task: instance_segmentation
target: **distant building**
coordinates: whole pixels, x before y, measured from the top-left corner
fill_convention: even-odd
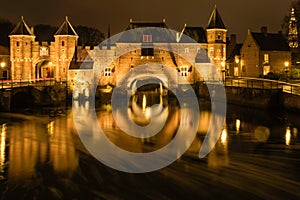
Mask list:
[[[235,34],[231,34],[230,38],[229,43],[226,49],[227,49],[226,56],[226,75],[229,76],[234,76],[236,77],[241,76],[240,61],[241,63],[241,49],[243,44],[241,43],[237,43]]]
[[[210,17],[206,28],[198,27],[184,26],[183,30],[174,35],[167,42],[163,37],[168,34],[155,35],[137,32],[135,36],[128,41],[120,39],[112,43],[108,43],[93,47],[83,47],[77,46],[78,36],[67,17],[54,36],[54,42],[49,43],[45,42],[36,42],[33,28],[28,25],[22,16],[20,21],[10,35],[10,42],[11,80],[29,80],[42,78],[54,78],[58,80],[67,80],[73,84],[76,76],[88,81],[87,85],[93,83],[94,74],[93,70],[95,65],[99,66],[103,60],[114,60],[114,62],[104,68],[102,72],[102,77],[99,82],[100,85],[116,85],[123,75],[133,68],[137,66],[152,62],[158,63],[166,66],[170,66],[179,73],[174,76],[180,76],[192,83],[201,78],[201,74],[195,72],[195,67],[200,67],[204,69],[202,73],[221,73],[225,66],[226,54],[226,34],[227,30],[216,7],[215,7]],[[139,22],[131,20],[125,30],[130,30],[143,27],[152,27],[167,28],[165,21],[159,22]],[[175,55],[171,52],[164,51],[159,49],[159,45],[165,45],[167,44],[172,48],[177,48],[184,55],[188,56],[192,62],[182,59],[179,55]],[[137,49],[132,52],[122,54],[127,48],[133,46]],[[211,61],[217,65],[218,71],[215,72],[211,71],[212,67]],[[184,34],[188,36],[198,43],[193,43],[181,35]],[[209,57],[201,55],[202,50],[206,51]]]
[[[291,52],[288,44],[284,38],[281,33],[267,33],[267,27],[262,27],[260,32],[252,32],[249,29],[246,38],[241,49],[240,74],[240,76],[259,77],[266,75],[270,72],[281,74],[284,74],[285,71],[290,68],[291,64]]]

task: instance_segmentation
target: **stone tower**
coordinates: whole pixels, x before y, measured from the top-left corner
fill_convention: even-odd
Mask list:
[[[216,5],[210,17],[206,30],[208,46],[208,54],[213,61],[215,62],[218,67],[220,71],[224,70],[226,57],[226,34],[227,30],[224,24],[218,11]]]
[[[35,77],[35,71],[32,64],[32,47],[33,43],[35,40],[35,36],[33,32],[33,28],[30,28],[22,16],[20,21],[9,35],[10,39],[10,49],[11,71],[11,79],[14,80],[29,80]]]
[[[293,7],[291,10],[291,14],[289,22],[288,31],[288,40],[289,46],[293,49],[299,48],[298,47],[298,38],[297,21],[295,15],[295,11]]]
[[[54,36],[55,40],[55,48],[56,56],[55,60],[56,66],[54,73],[54,77],[58,80],[64,80],[68,79],[68,70],[71,62],[74,57],[75,51],[77,46],[78,36],[68,19],[68,17],[67,16],[65,20],[63,23],[55,34]]]

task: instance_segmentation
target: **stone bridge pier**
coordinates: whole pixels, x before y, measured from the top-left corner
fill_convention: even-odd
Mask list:
[[[9,112],[10,111],[20,111],[29,108],[46,106],[61,105],[66,105],[64,104],[66,101],[68,92],[66,87],[62,85],[54,85],[56,86],[35,87],[31,86],[21,87],[17,87],[9,89],[4,89],[0,90],[0,110]]]

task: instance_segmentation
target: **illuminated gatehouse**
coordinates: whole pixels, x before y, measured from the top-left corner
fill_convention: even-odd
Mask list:
[[[10,35],[10,55],[11,65],[10,76],[12,80],[30,80],[42,78],[54,78],[57,80],[67,80],[72,83],[71,85],[77,84],[74,78],[82,76],[87,83],[80,84],[89,84],[93,83],[95,65],[101,65],[103,58],[108,59],[114,59],[113,63],[103,69],[102,74],[103,75],[99,82],[100,85],[116,85],[120,78],[131,69],[149,62],[171,67],[177,70],[177,76],[183,77],[191,83],[194,83],[197,79],[204,78],[199,74],[195,74],[195,67],[205,67],[209,70],[211,63],[215,63],[218,67],[217,73],[221,73],[225,65],[226,53],[226,34],[227,30],[222,20],[216,7],[215,7],[212,13],[206,28],[185,26],[182,31],[177,32],[176,36],[173,41],[168,43],[171,48],[176,46],[180,51],[180,55],[185,55],[184,57],[192,57],[193,62],[189,62],[178,55],[155,48],[156,44],[161,42],[156,36],[149,34],[141,33],[138,38],[139,48],[133,51],[120,55],[121,50],[125,49],[134,43],[120,40],[112,44],[102,45],[95,47],[82,47],[77,45],[78,36],[67,17],[54,36],[54,42],[49,43],[45,42],[40,43],[35,41],[34,30],[25,21],[23,17],[22,18]],[[126,29],[130,30],[142,27],[151,27],[168,28],[164,20],[161,22],[138,22],[131,20]],[[183,33],[198,42],[196,45],[182,39]],[[201,48],[207,51],[209,57],[204,58],[197,56]]]

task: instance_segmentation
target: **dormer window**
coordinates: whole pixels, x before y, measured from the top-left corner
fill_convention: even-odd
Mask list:
[[[143,42],[146,43],[151,43],[152,41],[152,35],[143,35]]]

